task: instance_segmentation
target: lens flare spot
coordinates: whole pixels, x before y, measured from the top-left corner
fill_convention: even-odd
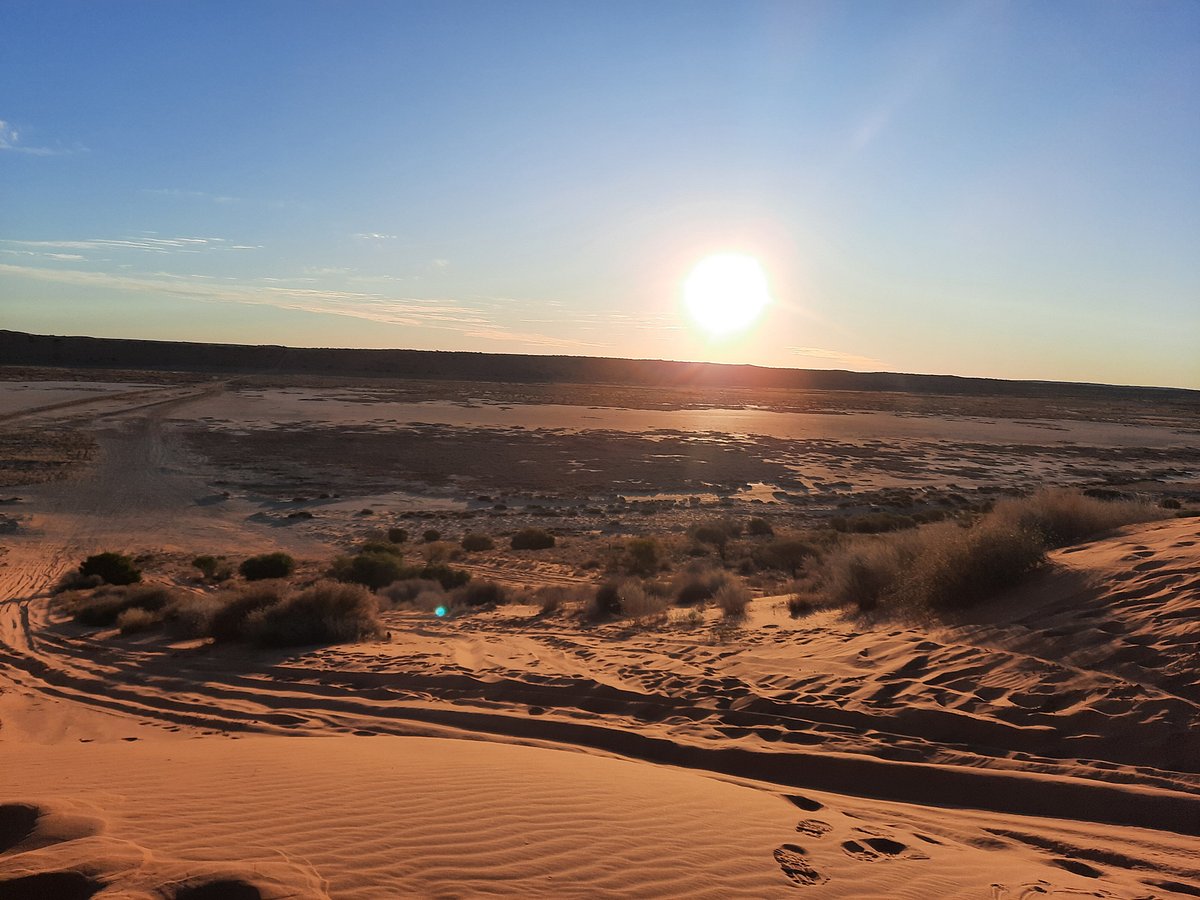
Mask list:
[[[437,606],[434,611],[436,616],[440,618],[445,616],[447,611],[446,607],[442,606]]]

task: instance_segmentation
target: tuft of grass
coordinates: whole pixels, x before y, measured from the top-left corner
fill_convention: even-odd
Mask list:
[[[253,556],[243,561],[239,567],[239,572],[245,580],[252,581],[285,578],[295,570],[295,560],[288,554],[281,551]]]
[[[389,541],[369,540],[364,542],[360,546],[358,553],[381,553],[391,555],[400,558],[403,556],[403,551],[396,543]]]
[[[164,616],[162,611],[152,611],[138,607],[132,607],[121,612],[115,621],[121,635],[126,635],[149,631],[160,627],[163,623]]]
[[[164,622],[169,632],[182,637],[197,638],[210,636],[211,624],[213,618],[222,607],[219,597],[208,594],[197,594],[187,593],[179,596],[164,609]]]
[[[257,645],[277,647],[356,642],[379,635],[382,630],[378,615],[378,604],[375,596],[360,585],[324,580],[271,606],[260,609],[250,614],[245,621],[245,635]]]
[[[739,620],[745,617],[747,607],[751,599],[751,593],[745,585],[737,581],[729,581],[720,587],[713,597],[715,605],[720,609],[727,620]]]
[[[647,590],[646,586],[636,581],[629,581],[621,585],[620,590],[621,607],[624,615],[639,621],[651,621],[663,618],[666,614],[669,604],[669,599],[664,595]]]
[[[854,604],[864,612],[889,603],[919,609],[939,611],[972,606],[1015,585],[1044,563],[1046,551],[1084,539],[1119,526],[1157,518],[1161,515],[1150,504],[1127,500],[1105,501],[1067,489],[1048,489],[1026,498],[1002,500],[970,526],[944,522],[894,534],[847,539],[825,556],[819,576],[822,593],[836,604]]]
[[[1076,490],[1064,488],[1053,488],[1043,490],[1027,498],[1007,499],[998,502],[990,515],[996,519],[1040,534],[1047,549],[1066,546],[1124,525],[1154,520],[1163,516],[1152,504],[1134,500],[1107,501],[1084,495]]]

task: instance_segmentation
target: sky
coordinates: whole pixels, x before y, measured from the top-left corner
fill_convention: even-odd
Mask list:
[[[634,357],[1200,388],[1200,2],[808,2],[508,0],[413,2],[4,2],[0,7],[0,327],[42,333],[306,346],[383,347]],[[683,285],[702,259],[732,252],[759,262],[771,301],[744,332],[713,336],[689,317]]]

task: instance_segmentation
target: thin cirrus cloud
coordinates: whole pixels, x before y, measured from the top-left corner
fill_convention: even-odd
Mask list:
[[[19,240],[5,239],[0,242],[14,248],[37,252],[69,250],[88,252],[137,251],[155,253],[196,253],[208,250],[240,250],[259,249],[258,245],[232,244],[223,238],[207,238],[189,237],[161,238],[144,236],[135,238],[117,239],[51,240]]]
[[[186,298],[197,301],[271,306],[281,309],[354,318],[388,325],[439,330],[484,340],[505,343],[518,342],[537,347],[584,348],[592,345],[585,342],[514,329],[467,305],[445,300],[431,300],[343,290],[330,290],[281,284],[279,279],[259,279],[251,283],[202,276],[160,272],[146,274],[101,272],[76,269],[44,268],[0,263],[0,274],[82,287],[101,288]]]
[[[168,188],[158,188],[156,189],[141,189],[139,193],[146,196],[169,199],[195,200],[206,201],[221,204],[240,203],[240,198],[231,195],[215,194],[203,191]]]

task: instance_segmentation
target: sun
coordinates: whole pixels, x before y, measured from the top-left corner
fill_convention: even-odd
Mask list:
[[[683,299],[688,312],[695,324],[714,338],[728,337],[743,331],[754,323],[771,301],[766,275],[758,260],[748,255],[733,253],[720,253],[703,258],[691,271],[683,284]]]

